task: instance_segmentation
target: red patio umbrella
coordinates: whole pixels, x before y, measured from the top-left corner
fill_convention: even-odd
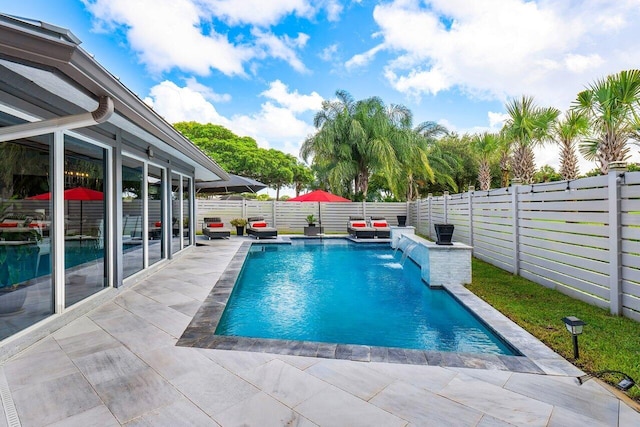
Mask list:
[[[321,224],[321,215],[320,202],[351,202],[351,200],[342,197],[319,189],[306,194],[293,198],[286,200],[292,202],[318,202],[319,224]]]
[[[82,226],[83,208],[82,201],[97,201],[104,200],[104,196],[103,192],[83,187],[74,187],[64,191],[64,200],[80,201],[80,233],[82,236]],[[48,192],[25,198],[31,200],[51,200],[51,192]]]

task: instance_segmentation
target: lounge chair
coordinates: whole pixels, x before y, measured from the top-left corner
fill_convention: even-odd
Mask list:
[[[222,222],[220,217],[204,217],[202,229],[203,235],[207,236],[209,239],[214,238],[229,238],[231,233],[230,229],[225,228],[224,223]]]
[[[390,238],[390,229],[389,225],[387,221],[384,217],[376,216],[371,216],[371,225],[375,230],[375,236],[379,238],[386,238],[386,239]]]
[[[347,226],[347,230],[349,234],[355,238],[375,238],[375,229],[367,225],[364,217],[360,216],[350,216]]]
[[[277,236],[277,229],[272,227],[268,226],[263,217],[249,217],[248,220],[247,229],[246,227],[247,234],[256,237],[257,239],[269,237],[276,238]]]

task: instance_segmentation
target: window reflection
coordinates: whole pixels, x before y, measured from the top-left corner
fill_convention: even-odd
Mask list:
[[[180,199],[181,177],[180,175],[173,173],[171,174],[172,198],[171,207],[173,228],[172,235],[172,254],[174,254],[181,249],[180,226],[180,219],[181,215],[180,208]]]
[[[65,136],[64,176],[65,248],[65,306],[69,306],[91,295],[108,286],[105,257],[106,219],[106,206],[104,197],[106,162],[106,150],[70,136]]]
[[[53,314],[53,291],[51,273],[50,229],[51,225],[50,176],[50,149],[52,141],[51,135],[48,135],[0,143],[0,340],[5,338]],[[0,125],[16,124],[12,119],[5,115],[0,115]],[[32,196],[46,195],[36,199]]]
[[[143,269],[144,267],[144,258],[142,234],[144,213],[143,207],[144,166],[142,162],[131,158],[123,157],[122,164],[122,204],[123,208],[122,215],[123,234],[122,238],[123,268],[123,276],[127,277]]]
[[[149,265],[153,264],[165,258],[164,247],[164,233],[162,233],[162,227],[165,222],[163,216],[163,192],[164,170],[149,164],[147,181],[148,185],[148,239]]]
[[[186,177],[183,177],[182,186],[183,184],[183,198],[182,202],[183,208],[183,216],[182,220],[183,230],[183,247],[187,247],[190,243],[189,228],[189,222],[191,217],[190,210],[191,205],[189,201],[190,195],[190,178]]]

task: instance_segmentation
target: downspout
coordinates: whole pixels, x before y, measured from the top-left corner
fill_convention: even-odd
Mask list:
[[[86,127],[102,123],[108,120],[114,112],[114,107],[113,100],[108,96],[103,96],[99,98],[99,104],[96,110],[89,112],[39,121],[4,127],[0,128],[0,142],[30,137],[54,132]]]

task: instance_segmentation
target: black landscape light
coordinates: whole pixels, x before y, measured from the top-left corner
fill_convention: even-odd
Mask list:
[[[636,384],[635,380],[628,375],[623,372],[614,370],[603,370],[593,374],[589,374],[581,376],[577,378],[580,385],[584,384],[588,380],[595,377],[600,378],[606,375],[617,375],[622,376],[622,379],[616,383],[616,387],[620,390],[625,392],[632,388]]]
[[[578,318],[574,316],[569,316],[562,319],[567,329],[572,335],[574,359],[579,359],[578,342],[578,335],[582,334],[583,330],[583,326],[587,324]]]

